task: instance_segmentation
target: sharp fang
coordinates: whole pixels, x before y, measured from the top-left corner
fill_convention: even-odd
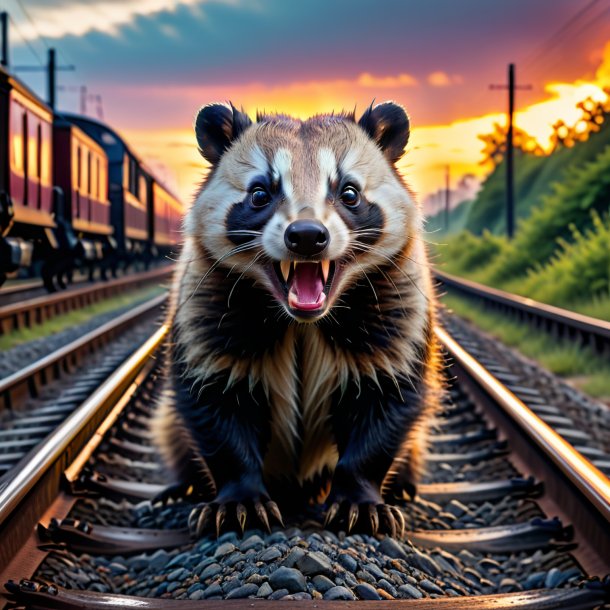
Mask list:
[[[287,283],[291,268],[291,261],[281,261],[280,264],[282,274],[284,278],[285,282]]]
[[[330,266],[330,261],[328,260],[322,260],[320,264],[321,264],[324,283],[326,284],[328,278]]]

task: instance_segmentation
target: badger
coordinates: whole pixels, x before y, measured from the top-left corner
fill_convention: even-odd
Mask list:
[[[153,428],[159,449],[175,477],[175,488],[187,489],[198,500],[188,519],[194,537],[211,530],[280,523],[286,511],[318,507],[328,526],[395,535],[404,527],[404,517],[395,505],[413,493],[425,459],[426,434],[439,394],[438,347],[434,339],[435,303],[423,236],[421,211],[396,166],[408,142],[410,123],[403,106],[388,101],[368,108],[357,121],[354,113],[322,114],[302,121],[283,114],[258,114],[255,122],[231,104],[204,105],[194,121],[198,150],[211,167],[185,219],[183,245],[172,290],[166,380]]]

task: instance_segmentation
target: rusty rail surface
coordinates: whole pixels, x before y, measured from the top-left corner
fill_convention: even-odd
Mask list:
[[[67,374],[85,358],[89,356],[101,347],[105,345],[122,331],[133,326],[135,322],[158,311],[166,300],[167,295],[163,294],[145,302],[60,348],[11,375],[0,380],[0,394],[5,408],[16,408],[25,401],[38,395],[40,387]]]
[[[454,276],[435,269],[434,277],[450,290],[468,298],[478,300],[502,313],[511,315],[522,321],[533,325],[561,339],[578,340],[584,345],[588,345],[596,352],[600,354],[610,354],[610,322],[539,302],[531,299],[486,286],[479,283]]]
[[[76,288],[70,288],[65,291],[53,294],[40,296],[23,301],[0,306],[0,335],[5,335],[24,328],[30,328],[43,323],[49,319],[93,304],[112,297],[169,279],[174,269],[173,265],[167,265],[149,271],[125,276],[117,279]],[[23,290],[31,289],[31,286]]]

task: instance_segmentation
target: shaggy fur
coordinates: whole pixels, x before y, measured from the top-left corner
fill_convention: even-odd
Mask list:
[[[302,509],[305,502],[327,501],[329,516],[351,527],[395,532],[396,518],[384,503],[411,492],[424,464],[426,430],[438,396],[433,291],[421,232],[422,220],[419,208],[393,165],[408,143],[409,121],[402,107],[387,102],[368,109],[358,123],[352,115],[320,115],[303,122],[283,115],[258,116],[255,124],[232,106],[214,105],[202,108],[196,122],[197,144],[213,167],[185,220],[185,239],[172,294],[172,329],[165,390],[154,433],[163,455],[181,482],[192,486],[210,502],[193,511],[192,528],[199,534],[215,520],[218,530],[229,514],[243,527],[247,516],[265,521],[268,513],[281,519],[273,500],[286,509]],[[332,260],[333,269],[324,309],[307,316],[289,307],[277,272],[279,260]],[[325,225],[331,240],[319,256],[304,257],[288,251],[284,237],[287,226],[298,219],[312,219]],[[342,204],[341,193],[346,184],[356,185],[360,204],[354,208]],[[270,203],[256,208],[252,203],[253,185],[264,184]]]

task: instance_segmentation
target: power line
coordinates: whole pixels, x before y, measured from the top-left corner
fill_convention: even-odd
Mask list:
[[[9,18],[14,28],[18,35],[21,39],[28,47],[40,65],[43,66],[45,65],[35,48],[27,38],[23,35],[14,19],[9,15]]]
[[[36,23],[27,10],[25,6],[21,0],[15,0],[24,15],[30,23],[37,36],[42,42],[48,51],[51,47],[48,41],[41,33],[36,24]],[[64,60],[68,63],[70,63],[69,60],[63,52],[61,48],[58,47],[58,52],[62,55]]]
[[[51,47],[50,46],[43,35],[39,31],[34,21],[26,9],[22,1],[23,0],[15,0],[19,6],[22,12],[26,17],[30,23],[32,27],[45,46],[47,50]]]
[[[570,29],[575,26],[577,22],[602,0],[591,0],[588,4],[583,7],[566,22],[539,47],[538,50],[531,53],[524,59],[524,63],[530,68],[538,62],[540,58],[547,54],[553,48],[559,43],[563,41]]]
[[[610,11],[610,5],[600,13],[594,16],[589,20],[583,24],[577,30],[572,32],[570,36],[573,41],[577,39],[587,30],[592,26],[601,22],[601,18],[606,16]],[[551,56],[546,57],[539,65],[540,68],[553,69],[560,63],[563,61],[563,57]]]

